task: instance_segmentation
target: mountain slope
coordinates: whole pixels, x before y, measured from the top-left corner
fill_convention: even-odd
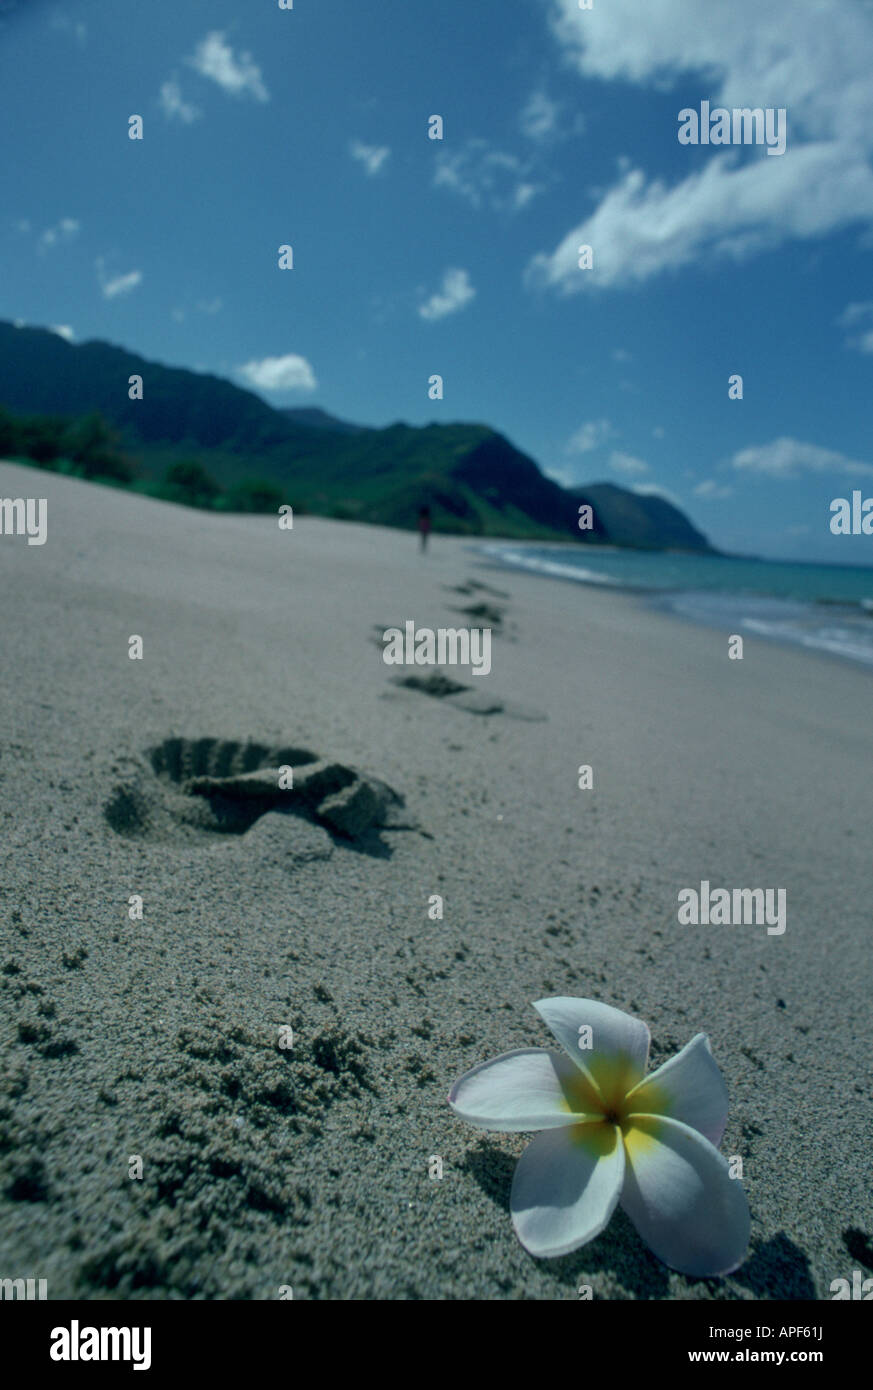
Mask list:
[[[313,428],[327,429],[339,433],[350,433],[355,434],[365,432],[369,427],[351,423],[340,419],[318,407],[284,407],[278,412],[295,422]]]
[[[47,329],[19,328],[0,320],[0,405],[20,414],[79,416],[97,410],[117,431],[138,475],[153,481],[181,459],[198,461],[223,489],[258,480],[278,485],[293,505],[312,512],[402,527],[414,526],[420,505],[429,504],[435,529],[469,535],[607,543],[651,549],[676,548],[705,551],[709,544],[680,511],[660,497],[639,495],[608,483],[568,491],[544,475],[536,463],[494,430],[480,424],[452,423],[415,427],[399,422],[382,429],[353,425],[315,407],[275,410],[255,395],[219,377],[161,365],[99,340],[74,345]],[[588,501],[594,509],[594,530],[578,531],[578,506]],[[129,400],[127,384],[131,375],[143,378],[143,400]]]
[[[595,514],[609,536],[633,535],[635,547],[648,549],[707,550],[711,548],[705,538],[676,506],[661,496],[654,494],[641,494],[626,490],[608,481],[584,486],[584,499],[592,505]]]

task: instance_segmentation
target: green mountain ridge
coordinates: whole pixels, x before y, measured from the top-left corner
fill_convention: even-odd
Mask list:
[[[679,509],[660,496],[638,494],[608,482],[563,489],[499,432],[477,422],[411,426],[400,421],[383,428],[354,425],[316,407],[274,409],[256,395],[218,376],[163,365],[98,339],[75,345],[51,330],[16,326],[0,320],[0,407],[32,416],[80,417],[97,411],[117,433],[135,474],[147,482],[158,480],[181,459],[198,461],[222,490],[260,483],[276,486],[293,506],[313,513],[399,527],[414,527],[420,506],[429,504],[435,530],[474,536],[577,541],[581,543],[713,552],[708,542]],[[593,508],[593,530],[578,530],[579,507],[587,503]],[[128,378],[143,377],[143,400],[129,400]]]

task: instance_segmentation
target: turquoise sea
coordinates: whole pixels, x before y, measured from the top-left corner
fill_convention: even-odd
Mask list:
[[[569,581],[636,592],[646,596],[648,601],[687,619],[741,634],[748,633],[856,662],[873,669],[873,568],[673,553],[656,553],[564,545],[499,541],[477,546],[477,551],[498,564]]]

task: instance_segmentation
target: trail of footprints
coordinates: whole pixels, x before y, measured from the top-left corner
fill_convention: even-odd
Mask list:
[[[416,670],[391,676],[391,684],[405,693],[422,694],[441,701],[448,707],[481,716],[499,715],[534,722],[546,721],[549,717],[540,710],[510,701],[499,695],[481,689],[481,683],[459,679],[454,669],[434,668],[426,672]],[[515,626],[506,621],[508,594],[481,581],[470,579],[459,585],[443,586],[448,592],[475,600],[463,607],[454,607],[452,611],[463,616],[471,627],[491,628],[492,635],[511,641],[516,641]],[[389,627],[404,628],[402,623],[374,625],[372,641],[384,651],[383,634]]]

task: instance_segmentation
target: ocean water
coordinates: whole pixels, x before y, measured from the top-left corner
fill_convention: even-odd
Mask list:
[[[734,633],[750,634],[863,664],[873,671],[873,569],[740,558],[640,552],[544,543],[492,542],[477,547],[477,551],[499,564],[573,582],[638,592],[654,605],[685,618]]]

